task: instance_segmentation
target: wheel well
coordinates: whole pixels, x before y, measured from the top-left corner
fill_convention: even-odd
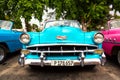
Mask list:
[[[118,51],[120,50],[120,46],[114,46],[112,50],[112,55],[117,55]]]
[[[6,50],[8,54],[9,50],[9,49],[6,43],[0,43],[0,45],[2,45],[8,50]]]

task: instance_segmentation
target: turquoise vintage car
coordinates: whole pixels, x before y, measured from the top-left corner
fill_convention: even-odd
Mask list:
[[[104,65],[105,61],[105,56],[102,47],[102,43],[104,39],[104,37],[101,33],[93,31],[91,32],[84,32],[80,27],[80,25],[78,21],[74,20],[59,20],[57,21],[49,21],[45,23],[44,30],[43,30],[40,32],[32,32],[24,33],[20,36],[20,40],[22,44],[23,42],[23,48],[21,52],[21,54],[18,60],[19,64],[22,66],[26,65],[30,65],[32,67],[37,65],[42,67],[45,66],[82,66],[89,65],[94,66],[99,64]]]
[[[19,32],[15,30],[13,30],[13,24],[15,24],[11,21],[0,20],[0,63],[3,63],[8,53],[11,54],[11,53],[21,49],[22,48],[22,44],[20,43],[19,38],[22,33],[23,32]]]

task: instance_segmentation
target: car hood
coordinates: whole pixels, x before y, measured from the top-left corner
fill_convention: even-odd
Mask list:
[[[50,27],[52,28],[47,28],[45,29],[41,32],[29,32],[31,39],[30,43],[29,43],[30,45],[37,44],[94,44],[94,40],[93,39],[95,32],[83,32],[81,29],[73,27]]]
[[[0,29],[0,33],[6,33],[7,30],[9,32],[11,30],[8,30]]]

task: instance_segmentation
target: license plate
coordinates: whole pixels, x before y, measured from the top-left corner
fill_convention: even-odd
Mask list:
[[[74,62],[69,60],[64,61],[62,60],[55,60],[51,61],[51,66],[74,66]]]

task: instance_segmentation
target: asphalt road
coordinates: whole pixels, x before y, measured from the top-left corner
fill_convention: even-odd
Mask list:
[[[23,67],[19,66],[19,63],[18,65],[17,60],[18,54],[13,56],[8,56],[8,58],[5,63],[1,64],[0,65],[0,80],[120,80],[120,66],[118,66],[118,65],[115,61],[107,60],[107,64],[106,62],[105,66],[97,66],[93,69],[89,69],[88,67],[82,67],[84,68],[80,67],[46,67],[40,68],[42,67],[37,67],[36,69],[32,69],[28,66]]]

